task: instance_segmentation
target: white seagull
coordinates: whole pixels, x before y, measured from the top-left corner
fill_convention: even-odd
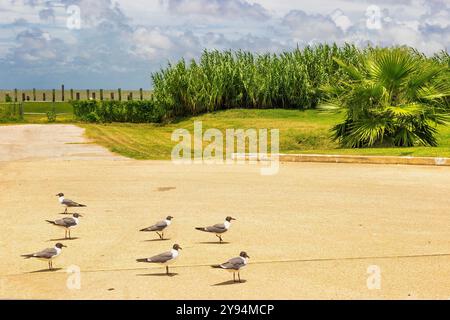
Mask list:
[[[213,233],[219,238],[220,244],[223,240],[221,234],[222,234],[228,231],[231,225],[231,221],[236,219],[229,216],[225,218],[225,222],[220,224],[216,224],[212,226],[206,227],[200,227],[194,228],[197,230],[210,233]]]
[[[55,196],[58,196],[60,204],[66,207],[65,208],[64,214],[68,214],[67,209],[73,207],[86,207],[86,205],[80,204],[74,201],[65,198],[63,193],[59,193]]]
[[[233,273],[233,281],[236,282],[235,276],[237,272],[238,277],[238,281],[241,282],[240,275],[240,270],[245,267],[248,263],[248,259],[250,258],[245,251],[241,252],[239,257],[237,257],[233,258],[222,264],[218,265],[214,265],[211,267],[216,268],[224,269],[226,270]]]
[[[36,258],[43,261],[47,261],[48,262],[49,270],[53,270],[53,266],[52,261],[60,255],[62,251],[62,247],[67,247],[61,243],[57,243],[53,248],[48,248],[38,252],[30,254],[22,255],[25,259],[34,258]]]
[[[177,258],[179,256],[179,252],[182,248],[177,244],[175,244],[171,250],[167,252],[148,258],[138,259],[135,261],[139,262],[152,263],[156,263],[165,266],[166,270],[166,274],[169,275],[169,269],[168,265],[173,263]]]
[[[47,222],[51,224],[65,229],[65,239],[71,239],[71,235],[70,230],[75,227],[79,224],[79,217],[82,217],[82,215],[81,215],[77,213],[73,214],[73,217],[66,217],[64,218],[51,221],[52,220],[46,220]]]
[[[142,232],[156,232],[161,240],[165,239],[164,238],[164,230],[168,228],[170,225],[173,218],[172,216],[167,216],[165,220],[160,221],[151,226],[140,230]]]

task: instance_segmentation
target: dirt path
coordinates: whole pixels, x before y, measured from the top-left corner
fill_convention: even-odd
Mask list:
[[[104,148],[94,144],[90,144],[88,140],[82,136],[85,129],[72,125],[33,125],[0,126],[0,161],[9,161],[26,160],[31,161],[54,160],[94,160],[105,159],[118,160],[124,158],[112,154]]]
[[[450,298],[450,230],[449,226],[450,190],[450,168],[442,167],[295,163],[283,164],[277,176],[261,176],[257,165],[190,166],[158,161],[95,161],[45,161],[45,171],[42,161],[0,161],[0,298],[93,299],[321,299],[390,298],[415,299],[433,298],[446,299]],[[88,207],[78,211],[84,215],[80,226],[71,234],[78,239],[63,242],[68,246],[53,265],[62,269],[55,272],[45,272],[46,262],[22,259],[19,255],[50,246],[63,236],[63,231],[45,223],[46,219],[59,219],[61,210],[54,195],[64,191],[68,197],[87,203]],[[175,241],[183,247],[179,260],[173,267],[174,277],[161,276],[162,268],[135,263],[135,259],[166,251]],[[245,249],[251,257],[251,263],[242,274],[245,284],[229,283],[231,275],[209,267],[236,255]],[[238,219],[224,237],[226,244],[216,245],[214,236],[196,231],[194,227],[218,222],[230,214]],[[155,235],[137,232],[140,228],[145,227],[169,214],[175,217],[166,241],[154,241]],[[72,265],[81,270],[81,289],[67,287],[71,275],[66,272]],[[381,271],[381,289],[368,289],[367,282],[374,267]]]

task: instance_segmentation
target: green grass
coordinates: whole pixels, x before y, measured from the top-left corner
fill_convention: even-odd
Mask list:
[[[16,103],[15,110],[14,108],[14,103],[0,103],[0,108],[5,108],[9,106],[17,112],[15,118],[6,118],[0,119],[0,122],[7,123],[48,123],[48,119],[46,113],[53,110],[53,106],[57,115],[56,122],[59,123],[63,123],[74,122],[73,112],[73,108],[70,103],[66,102],[55,102],[54,104],[51,102],[23,102],[24,112],[24,119],[22,120],[18,118],[19,112],[19,104],[21,103]]]
[[[256,128],[280,129],[280,153],[300,153],[333,154],[408,156],[431,156],[450,157],[450,127],[440,127],[438,137],[439,147],[390,148],[340,149],[336,143],[331,141],[329,129],[341,119],[340,115],[323,114],[313,110],[302,111],[288,110],[244,110],[238,109],[218,112],[181,120],[167,125],[139,124],[81,124],[86,130],[86,135],[97,143],[106,147],[112,151],[131,158],[140,159],[170,159],[171,152],[176,143],[171,141],[172,132],[176,129],[183,128],[188,129],[193,135],[193,121],[203,121],[203,129],[216,128],[224,132],[227,128],[242,129]],[[205,141],[204,146],[209,145]]]

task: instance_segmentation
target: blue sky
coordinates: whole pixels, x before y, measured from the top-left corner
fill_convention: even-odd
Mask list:
[[[183,56],[189,59],[198,57],[203,49],[243,49],[258,52],[277,52],[320,42],[337,43],[352,42],[364,47],[368,43],[379,45],[410,45],[427,54],[450,49],[450,0],[334,0],[315,0],[303,1],[281,0],[108,0],[0,0],[0,88],[57,88],[63,83],[68,87],[79,88],[147,88],[151,86],[150,73]]]

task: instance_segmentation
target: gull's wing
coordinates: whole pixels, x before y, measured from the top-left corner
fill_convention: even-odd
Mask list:
[[[164,230],[167,226],[167,225],[166,221],[160,221],[155,224],[147,228],[140,230],[143,231],[160,231]]]
[[[78,225],[77,224],[74,218],[68,217],[60,219],[54,221],[55,225],[66,227],[70,227]]]
[[[222,223],[223,224],[218,224],[211,226],[205,228],[206,231],[214,233],[222,233],[226,231],[227,231],[224,224]]]
[[[49,259],[56,255],[57,253],[56,249],[54,248],[48,248],[39,252],[32,254],[32,257],[38,258]]]
[[[173,257],[172,253],[170,252],[165,252],[147,259],[147,262],[156,263],[164,263],[172,259]]]
[[[70,207],[76,207],[80,206],[80,204],[76,202],[69,199],[64,199],[62,202],[63,205]]]
[[[242,258],[238,257],[234,258],[233,258],[226,262],[220,265],[221,268],[226,269],[231,269],[238,270],[244,266],[245,266],[245,264]]]

